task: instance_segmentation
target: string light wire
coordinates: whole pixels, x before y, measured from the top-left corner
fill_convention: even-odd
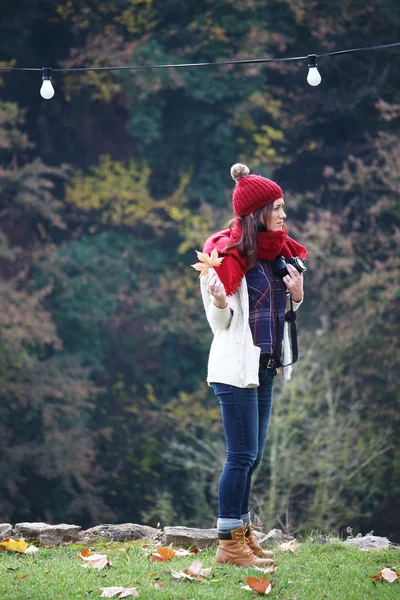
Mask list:
[[[46,99],[50,99],[54,94],[51,82],[51,73],[58,72],[118,71],[156,69],[175,68],[188,68],[248,64],[273,63],[308,60],[308,65],[309,69],[307,79],[309,84],[315,86],[321,82],[321,77],[317,68],[317,59],[326,57],[335,56],[357,52],[362,52],[393,48],[400,46],[400,42],[395,43],[348,49],[318,54],[311,54],[304,56],[287,57],[232,60],[209,62],[168,64],[135,65],[121,66],[87,67],[52,68],[48,67],[37,68],[19,67],[7,67],[1,66],[0,71],[6,72],[11,71],[42,72],[42,81],[41,95]],[[43,88],[45,91],[45,95],[42,94]]]

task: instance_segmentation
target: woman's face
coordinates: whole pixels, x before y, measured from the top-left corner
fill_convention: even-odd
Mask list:
[[[281,198],[274,201],[272,209],[269,215],[268,223],[264,223],[268,230],[273,232],[282,230],[283,224],[286,218],[286,214],[284,210],[285,204],[283,198]]]

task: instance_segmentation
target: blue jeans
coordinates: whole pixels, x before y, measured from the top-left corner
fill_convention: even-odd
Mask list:
[[[231,385],[216,383],[211,383],[214,393],[219,398],[226,441],[226,461],[220,478],[218,494],[219,508],[219,518],[226,518],[241,519],[241,515],[249,512],[249,503],[252,474],[261,461],[267,437],[272,405],[272,391],[276,369],[267,369],[262,368],[259,373],[260,379],[260,387],[248,388],[241,388]]]

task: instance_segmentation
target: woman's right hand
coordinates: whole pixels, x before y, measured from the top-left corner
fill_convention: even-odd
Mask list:
[[[213,273],[209,278],[207,284],[207,290],[211,296],[213,296],[214,300],[214,304],[219,308],[223,309],[227,306],[226,295],[224,287],[216,273]]]

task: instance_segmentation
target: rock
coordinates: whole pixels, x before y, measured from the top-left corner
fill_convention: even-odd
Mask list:
[[[7,538],[11,536],[12,529],[12,525],[8,523],[0,523],[0,541],[2,541]]]
[[[34,540],[38,540],[41,545],[48,546],[53,546],[58,545],[64,542],[78,541],[81,527],[75,525],[67,524],[51,525],[44,523],[16,523],[13,532],[13,538],[23,537],[27,541]]]
[[[128,523],[122,524],[107,524],[99,525],[81,532],[79,538],[84,544],[100,538],[105,538],[111,541],[132,541],[145,538],[148,539],[155,539],[158,535],[161,540],[161,531],[152,527],[143,525]]]
[[[165,545],[173,544],[173,546],[177,547],[194,546],[200,549],[211,547],[218,543],[217,529],[205,529],[191,528],[180,526],[173,527],[164,527],[164,537],[163,541]]]
[[[358,537],[345,540],[344,544],[359,548],[364,551],[374,551],[378,550],[387,549],[390,547],[391,543],[389,539],[385,537],[376,536],[372,535],[367,535],[363,537]]]
[[[326,544],[328,543],[328,539],[322,536],[317,536],[313,541],[312,543],[315,544]]]
[[[259,539],[260,544],[266,547],[271,547],[282,543],[292,541],[290,540],[296,539],[292,536],[284,533],[279,529],[273,529],[269,531],[269,532]]]

